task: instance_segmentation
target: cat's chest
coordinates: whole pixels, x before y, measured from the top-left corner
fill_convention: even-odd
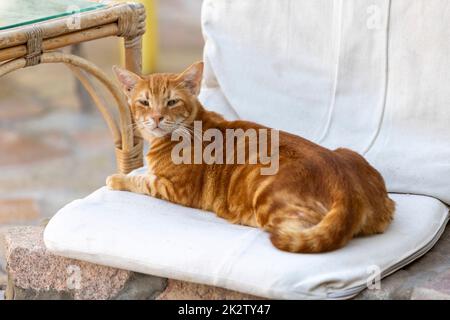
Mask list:
[[[166,150],[162,149],[156,150],[158,151],[153,151],[150,149],[146,157],[148,169],[149,173],[157,176],[160,175],[166,175],[172,172],[176,171],[180,169],[174,162],[171,157],[171,153]]]

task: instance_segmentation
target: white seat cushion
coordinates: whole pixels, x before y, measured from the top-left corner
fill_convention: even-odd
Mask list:
[[[74,201],[63,208],[52,218],[44,233],[45,244],[50,251],[63,256],[148,274],[218,286],[263,297],[286,299],[321,298],[349,298],[364,289],[374,267],[378,266],[383,276],[390,274],[424,253],[436,242],[443,230],[448,217],[448,208],[441,202],[433,198],[424,196],[392,194],[392,198],[397,202],[397,212],[394,221],[385,234],[356,239],[343,249],[323,254],[293,254],[280,251],[273,247],[266,233],[258,229],[231,224],[211,213],[184,207],[147,196],[119,191],[112,191],[104,187],[83,199]]]

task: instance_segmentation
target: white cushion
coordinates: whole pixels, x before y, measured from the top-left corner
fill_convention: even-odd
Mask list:
[[[348,147],[364,155],[385,177],[389,191],[430,195],[450,203],[450,64],[450,19],[443,12],[448,11],[448,0],[397,0],[393,1],[355,0],[316,0],[312,1],[234,0],[225,1],[205,0],[203,5],[202,26],[206,42],[204,54],[205,70],[203,95],[207,107],[221,111],[229,116],[250,120],[297,134],[331,148]]]
[[[103,187],[87,197],[68,204],[53,217],[45,230],[44,241],[50,251],[63,256],[153,275],[217,286],[268,298],[292,299],[323,298],[350,298],[365,288],[374,266],[378,266],[384,277],[425,253],[436,242],[443,230],[448,217],[448,208],[438,200],[424,196],[391,194],[392,198],[397,202],[397,212],[393,223],[385,234],[352,240],[345,248],[333,252],[321,254],[297,254],[282,252],[272,246],[267,233],[258,229],[231,224],[211,213],[181,206],[147,196],[120,191],[112,191]]]

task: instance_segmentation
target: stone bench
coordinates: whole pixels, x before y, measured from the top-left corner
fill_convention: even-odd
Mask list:
[[[262,299],[256,297],[216,287],[162,278],[56,256],[47,251],[42,240],[43,227],[14,227],[6,230],[3,234],[1,245],[5,256],[8,282],[5,294],[5,299],[166,299]],[[383,280],[379,290],[365,290],[355,299],[450,299],[450,229],[447,229],[439,242],[432,250],[419,260]]]

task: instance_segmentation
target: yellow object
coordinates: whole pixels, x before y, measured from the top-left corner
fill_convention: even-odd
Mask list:
[[[158,54],[159,50],[158,43],[158,32],[157,9],[157,0],[136,0],[145,6],[146,12],[146,32],[143,36],[142,51],[142,73],[147,74],[155,71],[156,69]],[[121,52],[122,65],[124,61],[124,55],[122,50]]]

